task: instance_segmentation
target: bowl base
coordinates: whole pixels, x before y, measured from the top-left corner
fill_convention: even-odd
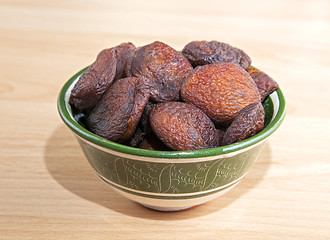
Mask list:
[[[185,207],[164,207],[154,206],[138,203],[139,204],[144,207],[149,209],[161,212],[175,212],[187,210],[191,209],[200,205],[196,205]]]
[[[147,196],[141,196],[127,192],[115,187],[111,183],[111,187],[120,194],[134,202],[135,202],[144,207],[150,209],[157,211],[164,212],[171,212],[187,210],[195,207],[205,203],[218,197],[224,194],[237,185],[239,181],[244,175],[238,179],[233,182],[228,186],[221,190],[214,193],[209,194],[205,196],[199,196],[197,195],[187,199],[159,199]],[[110,183],[107,179],[99,175],[105,182]]]

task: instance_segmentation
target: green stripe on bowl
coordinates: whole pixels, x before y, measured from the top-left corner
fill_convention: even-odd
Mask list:
[[[216,189],[213,191],[201,193],[199,194],[198,192],[190,195],[170,195],[172,194],[164,195],[157,195],[139,192],[133,191],[129,189],[120,187],[121,186],[116,185],[99,175],[101,179],[113,187],[121,191],[134,195],[147,198],[159,199],[170,200],[175,200],[194,199],[214,194],[218,192],[226,190],[232,187],[239,182],[240,179],[222,188]]]

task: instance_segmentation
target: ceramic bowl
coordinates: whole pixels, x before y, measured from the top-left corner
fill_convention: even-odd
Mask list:
[[[64,122],[75,135],[83,151],[91,165],[99,176],[118,192],[129,199],[149,208],[162,211],[173,211],[187,209],[204,203],[218,197],[234,187],[244,177],[255,162],[266,141],[280,125],[285,115],[285,99],[280,89],[270,95],[263,103],[265,111],[265,128],[258,134],[241,142],[217,148],[191,151],[157,151],[134,148],[113,142],[100,137],[86,130],[78,121],[68,101],[71,90],[85,68],[71,78],[63,87],[58,98],[58,107],[59,113]]]

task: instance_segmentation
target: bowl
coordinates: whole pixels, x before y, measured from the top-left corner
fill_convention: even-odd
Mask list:
[[[266,98],[263,104],[265,111],[265,128],[253,137],[231,145],[208,149],[189,151],[157,151],[134,148],[107,140],[92,133],[85,129],[77,119],[76,114],[68,102],[71,90],[80,76],[86,69],[86,67],[68,80],[61,90],[58,99],[58,111],[63,121],[75,135],[87,159],[98,175],[102,179],[123,196],[148,208],[161,211],[176,211],[190,208],[202,204],[220,196],[236,186],[248,172],[256,161],[266,142],[279,126],[284,118],[286,106],[283,92],[279,89]]]

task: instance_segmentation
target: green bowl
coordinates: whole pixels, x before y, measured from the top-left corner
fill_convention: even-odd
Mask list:
[[[72,77],[63,87],[58,98],[58,107],[59,113],[65,124],[72,130],[89,162],[99,176],[122,195],[146,207],[162,211],[173,211],[185,209],[207,202],[223,194],[235,186],[247,173],[256,160],[266,141],[279,126],[283,120],[286,107],[284,97],[280,89],[270,95],[263,103],[265,111],[265,128],[258,134],[241,142],[221,147],[194,151],[155,151],[130,147],[107,140],[90,132],[75,120],[74,114],[68,101],[73,86],[85,69],[83,69]]]

